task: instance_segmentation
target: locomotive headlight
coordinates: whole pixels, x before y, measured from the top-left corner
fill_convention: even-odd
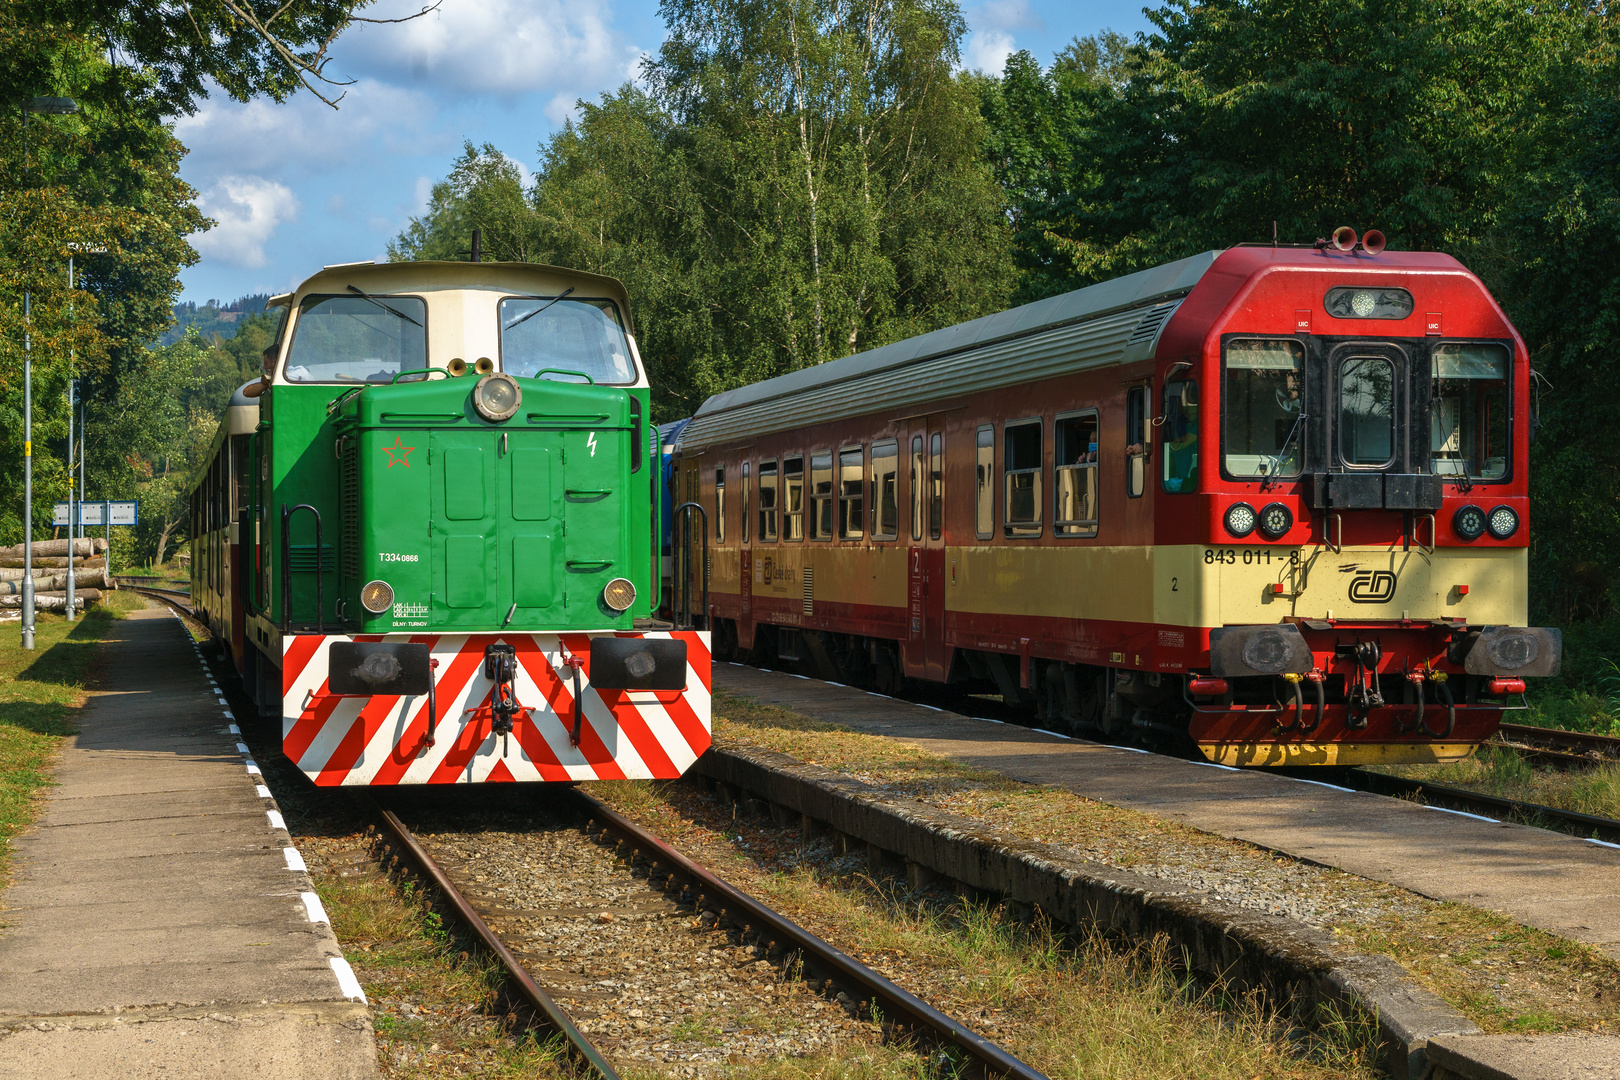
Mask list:
[[[1476,505],[1471,504],[1461,507],[1454,515],[1452,524],[1455,533],[1465,540],[1472,541],[1478,539],[1484,532],[1487,526],[1487,517],[1483,510]]]
[[[636,590],[632,582],[623,578],[615,578],[605,586],[602,594],[604,603],[613,610],[621,612],[627,609],[636,601]]]
[[[1487,527],[1493,537],[1499,540],[1506,540],[1516,532],[1519,522],[1517,514],[1510,506],[1500,505],[1491,510],[1487,520]]]
[[[1289,507],[1280,503],[1272,503],[1264,507],[1259,513],[1258,526],[1262,534],[1272,540],[1279,539],[1289,531],[1293,524],[1293,517]]]
[[[1351,307],[1356,316],[1364,318],[1371,314],[1376,305],[1376,298],[1372,292],[1365,290],[1358,290],[1351,295]]]
[[[1255,529],[1258,519],[1255,511],[1248,503],[1238,502],[1229,507],[1225,514],[1224,520],[1225,528],[1232,536],[1240,538],[1248,535]]]
[[[504,374],[489,374],[480,378],[473,391],[473,402],[476,410],[483,418],[492,422],[506,421],[516,413],[521,404],[522,397],[520,388],[512,378]]]
[[[360,599],[363,607],[373,614],[380,614],[390,610],[394,600],[394,591],[389,584],[379,579],[367,583],[361,590]]]

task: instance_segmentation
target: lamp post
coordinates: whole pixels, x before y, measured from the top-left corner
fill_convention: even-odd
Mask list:
[[[25,350],[24,485],[24,570],[21,593],[21,644],[23,649],[33,651],[35,644],[35,595],[32,574],[32,444],[31,343],[31,293],[25,289]],[[29,114],[62,115],[77,113],[79,106],[70,97],[36,97],[22,107],[25,144]]]

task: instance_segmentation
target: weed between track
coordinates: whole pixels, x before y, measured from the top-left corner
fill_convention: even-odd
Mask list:
[[[1486,746],[1476,755],[1463,761],[1439,765],[1387,766],[1375,770],[1419,782],[1448,785],[1505,798],[1612,819],[1620,820],[1620,763],[1600,765],[1587,769],[1564,770],[1535,766],[1512,747]],[[1541,824],[1532,817],[1525,820],[1530,824]]]

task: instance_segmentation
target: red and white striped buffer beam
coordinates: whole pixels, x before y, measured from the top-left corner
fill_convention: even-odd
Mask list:
[[[559,782],[607,779],[672,779],[681,776],[710,745],[710,636],[707,630],[603,634],[283,635],[283,751],[315,784],[323,786],[511,782]],[[436,717],[430,734],[428,694],[333,694],[329,664],[333,644],[391,642],[425,645],[434,664],[431,674]],[[621,690],[591,685],[592,638],[669,639],[686,642],[685,690]],[[509,646],[515,657],[509,687],[518,707],[509,735],[497,734],[496,681],[486,676],[489,647]],[[581,699],[576,740],[575,675]]]

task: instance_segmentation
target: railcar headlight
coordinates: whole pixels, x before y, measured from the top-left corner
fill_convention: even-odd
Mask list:
[[[1258,519],[1255,511],[1248,503],[1238,502],[1229,507],[1224,516],[1224,524],[1226,529],[1232,536],[1240,538],[1248,535],[1254,530]]]
[[[1471,504],[1461,507],[1454,515],[1452,523],[1454,532],[1465,540],[1470,541],[1478,539],[1485,531],[1487,524],[1487,519],[1483,510],[1476,505]]]
[[[615,578],[605,586],[602,594],[604,603],[613,610],[621,612],[628,609],[636,600],[636,589],[632,582],[623,578]]]
[[[521,390],[512,378],[502,373],[484,375],[476,385],[473,392],[473,402],[476,410],[483,418],[492,422],[502,422],[512,417],[521,405]]]
[[[1499,540],[1505,540],[1512,536],[1517,530],[1519,523],[1518,515],[1510,506],[1500,505],[1491,510],[1487,520],[1487,527],[1493,537]]]
[[[1258,526],[1262,534],[1273,540],[1279,539],[1289,531],[1293,524],[1293,515],[1286,505],[1279,503],[1272,503],[1264,507],[1259,513]]]
[[[367,583],[361,590],[360,598],[362,606],[373,614],[380,614],[389,610],[394,602],[394,591],[389,584],[379,579]]]

